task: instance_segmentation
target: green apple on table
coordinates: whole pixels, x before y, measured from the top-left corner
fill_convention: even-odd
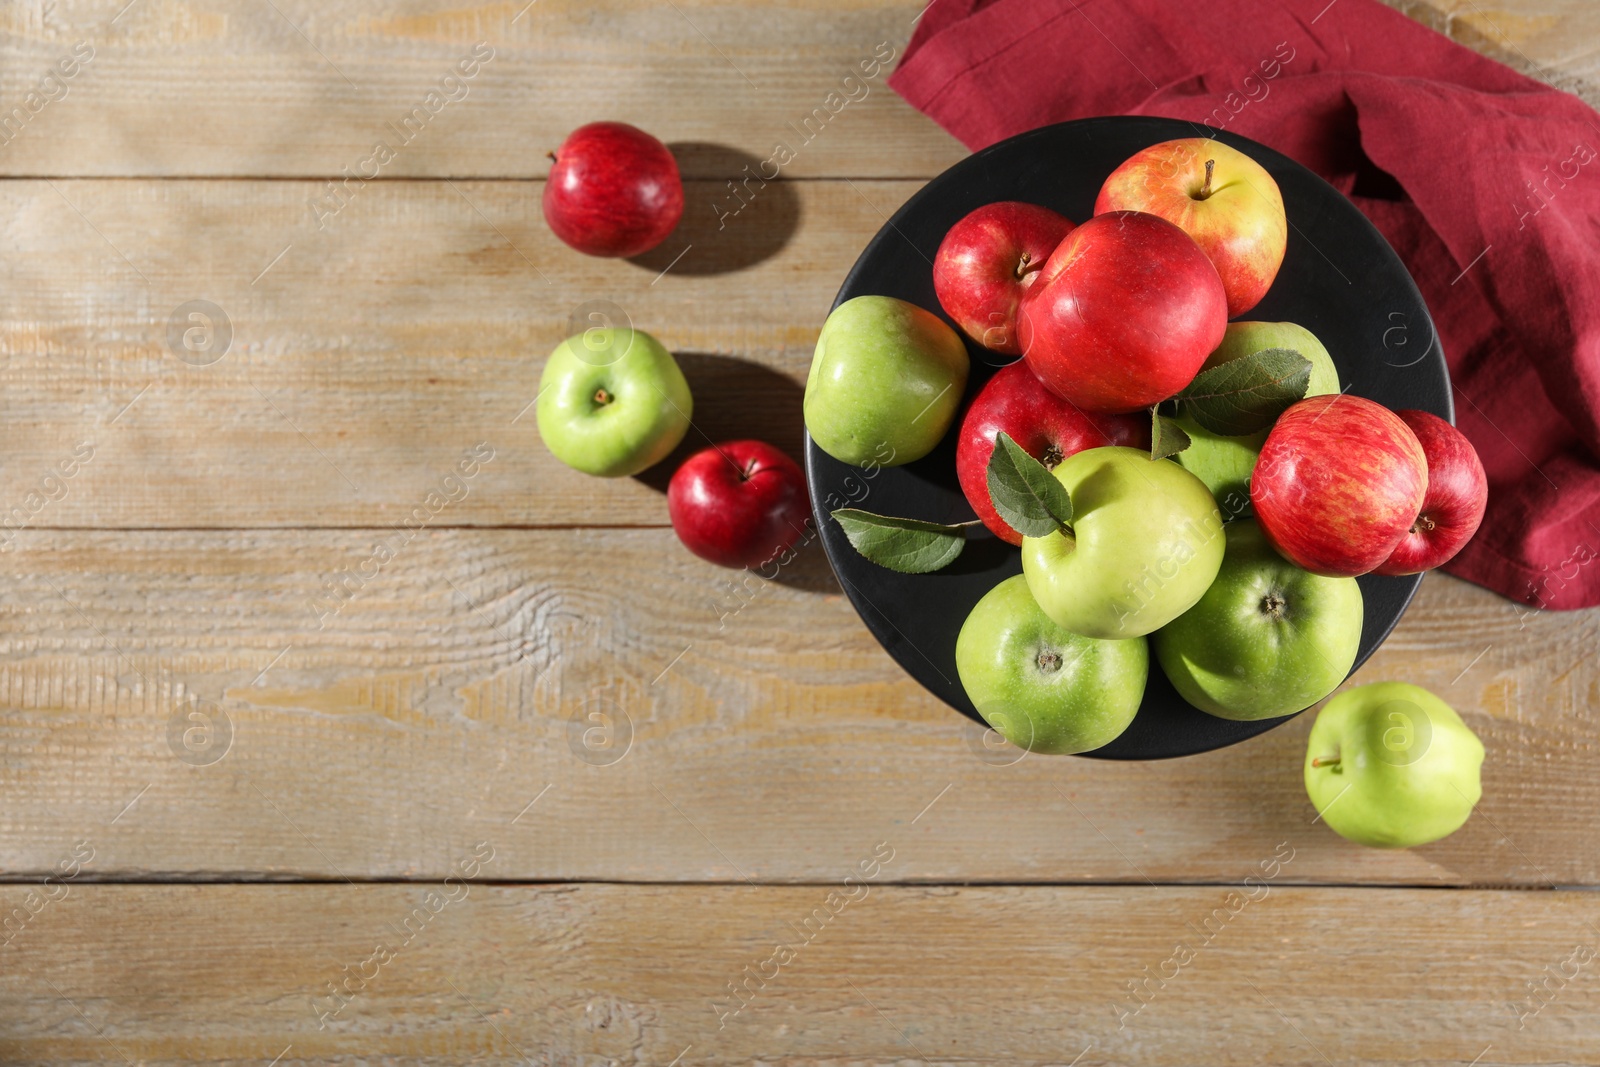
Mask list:
[[[547,447],[559,460],[584,473],[605,477],[634,475],[665,458],[680,442],[690,425],[692,398],[687,382],[672,355],[653,335],[629,328],[594,328],[563,341],[550,356],[542,374],[536,408],[539,433]]]
[[[1175,456],[1177,462],[1200,478],[1212,492],[1226,518],[1233,518],[1248,509],[1250,476],[1270,428],[1247,436],[1227,437],[1207,431],[1185,413],[1175,419],[1190,438],[1190,446]],[[1308,329],[1291,322],[1240,321],[1229,324],[1219,347],[1206,359],[1201,372],[1264,349],[1282,348],[1297,351],[1312,364],[1306,397],[1340,392],[1339,374],[1327,349]]]
[[[1084,636],[1108,639],[1138,638],[1165,625],[1192,607],[1208,589],[1222,564],[1225,541],[1216,502],[1201,480],[1168,459],[1154,460],[1145,450],[1114,446],[1084,450],[1061,461],[1051,472],[1072,498],[1071,529],[1023,539],[1022,562],[1029,589],[1044,612],[1062,627]]]
[[[1303,774],[1308,795],[1329,827],[1353,842],[1384,848],[1404,848],[1425,844],[1447,836],[1464,824],[1481,795],[1480,770],[1485,755],[1482,743],[1448,704],[1427,690],[1407,683],[1385,682],[1355,687],[1337,695],[1324,706],[1310,732]]]
[[[822,327],[808,375],[803,404],[805,425],[813,441],[832,457],[854,465],[894,466],[915,461],[931,451],[947,431],[960,405],[969,372],[969,359],[964,342],[944,320],[919,306],[892,297],[870,295],[851,298],[834,309]]]
[[[1145,638],[1104,641],[1075,634],[1054,623],[1033,600],[1024,577],[1019,574],[1000,582],[977,603],[963,625],[956,643],[956,665],[963,687],[982,717],[1009,742],[1028,751],[1056,754],[1086,752],[1106,745],[1124,731],[1139,710],[1148,674],[1149,653]]]
[[[1238,519],[1225,526],[1226,553],[1216,578],[1194,607],[1152,635],[1153,650],[1165,674],[1183,698],[1200,710],[1225,719],[1249,721],[1297,713],[1327,696],[1347,677],[1357,653],[1363,626],[1363,599],[1356,579],[1317,576],[1285,560],[1271,547],[1253,519]]]

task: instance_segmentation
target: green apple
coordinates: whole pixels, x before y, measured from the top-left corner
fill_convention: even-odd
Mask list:
[[[1180,464],[1200,478],[1212,492],[1226,518],[1233,518],[1249,509],[1249,479],[1269,429],[1243,437],[1223,437],[1203,429],[1186,414],[1176,419],[1191,439],[1191,445],[1175,457]],[[1340,387],[1337,369],[1325,347],[1308,329],[1291,322],[1242,321],[1228,324],[1222,344],[1204,362],[1201,371],[1268,348],[1288,348],[1299,352],[1313,364],[1306,396],[1339,393]]]
[[[1355,687],[1337,695],[1324,706],[1310,732],[1304,770],[1307,793],[1326,823],[1339,834],[1354,842],[1382,848],[1409,848],[1444,838],[1464,824],[1481,795],[1480,770],[1485,754],[1483,745],[1452,708],[1429,691],[1408,683],[1386,682]]]
[[[1131,723],[1140,706],[1148,674],[1149,651],[1144,637],[1111,641],[1084,637],[1060,627],[1041,611],[1028,590],[1025,578],[1020,575],[1003,580],[978,602],[963,625],[956,643],[956,665],[961,682],[977,710],[996,731],[1017,747],[1040,753],[1079,753],[1099,748],[1118,737]]]
[[[894,466],[918,460],[932,450],[947,431],[961,402],[970,366],[965,344],[949,325],[927,310],[897,298],[870,295],[853,298],[836,307],[826,320],[818,339],[804,394],[804,421],[812,440],[832,457],[854,465]]]
[[[692,400],[688,385],[672,354],[651,334],[626,328],[596,328],[563,341],[550,356],[542,374],[537,403],[537,424],[543,442],[558,459],[577,470],[607,478],[634,475],[664,458],[679,444],[690,424]]]
[[[1298,713],[1328,695],[1347,677],[1357,654],[1363,623],[1363,599],[1356,579],[1317,576],[1285,560],[1273,549],[1252,519],[1239,519],[1225,526],[1225,555],[1216,579],[1193,607],[1152,636],[1153,649],[1164,672],[1185,701],[1220,718],[1244,721]]]
[[[1123,447],[1100,447],[1079,452],[1058,463],[1052,473],[1069,492],[1073,509],[1072,531],[1023,539],[1022,560],[1028,587],[1044,612],[1065,629],[1093,638],[1124,639],[1145,635],[1172,621],[1195,604],[1215,579],[1223,559],[1225,542],[1220,515],[1211,494],[1200,480],[1170,460],[1152,460],[1147,451]]]

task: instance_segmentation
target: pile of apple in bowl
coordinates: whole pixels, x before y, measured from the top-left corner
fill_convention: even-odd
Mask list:
[[[1392,409],[1340,386],[1342,368],[1314,332],[1298,322],[1248,319],[1276,279],[1293,242],[1278,182],[1247,153],[1211,137],[1178,137],[1142,149],[1105,175],[1088,220],[1078,224],[1042,205],[1006,200],[979,205],[945,232],[932,259],[920,251],[939,310],[871,291],[840,302],[824,324],[807,381],[804,418],[813,447],[868,479],[885,468],[949,461],[973,519],[947,522],[891,509],[915,494],[865,491],[840,507],[813,482],[813,499],[862,558],[900,575],[934,576],[957,570],[982,539],[1017,546],[1021,573],[1002,578],[966,611],[952,645],[961,690],[985,721],[1015,747],[1037,753],[1087,753],[1111,744],[1134,722],[1155,666],[1195,715],[1251,724],[1295,714],[1330,695],[1352,671],[1362,637],[1363,597],[1358,575],[1412,575],[1444,564],[1471,538],[1484,514],[1485,475],[1471,444],[1443,418],[1422,410]],[[973,353],[1001,368],[967,398]],[[834,562],[864,617],[866,598]],[[930,664],[947,651],[916,649]]]

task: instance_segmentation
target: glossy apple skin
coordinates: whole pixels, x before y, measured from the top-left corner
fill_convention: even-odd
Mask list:
[[[1430,570],[1448,562],[1468,543],[1479,527],[1486,511],[1488,487],[1485,471],[1474,447],[1460,431],[1444,420],[1428,412],[1407,409],[1395,412],[1417,436],[1427,460],[1428,486],[1420,512],[1387,560],[1375,572],[1386,575],[1405,575]]]
[[[1285,560],[1270,546],[1254,521],[1239,519],[1225,526],[1226,549],[1220,572],[1200,600],[1184,614],[1152,635],[1153,650],[1166,676],[1186,701],[1209,714],[1232,720],[1258,720],[1297,713],[1327,696],[1347,677],[1357,655],[1363,626],[1363,599],[1356,579],[1317,576]]]
[[[664,458],[680,443],[690,424],[693,406],[689,386],[673,356],[656,338],[642,331],[620,328],[593,329],[562,342],[551,355],[542,374],[536,406],[537,427],[545,444],[559,460],[582,472],[605,478],[635,475]]]
[[[658,246],[677,227],[685,203],[677,163],[663,142],[629,124],[599,121],[574,130],[556,151],[541,204],[547,223],[562,241],[582,253],[602,257],[633,257]]]
[[[1098,215],[1072,231],[1055,250],[1023,297],[1018,326],[1025,360],[1048,389],[1090,413],[1131,412],[1168,398],[1187,385],[1223,338],[1227,320],[1226,298],[1220,278],[1204,252],[1178,227],[1153,215],[1135,212],[1114,212]]]
[[[1386,682],[1355,687],[1338,694],[1323,707],[1310,731],[1303,775],[1308,796],[1330,828],[1352,842],[1380,848],[1405,848],[1426,844],[1449,835],[1464,824],[1481,796],[1480,773],[1486,750],[1452,707],[1429,691],[1408,683]]]
[[[683,544],[703,559],[727,567],[759,567],[794,545],[803,535],[812,516],[804,476],[798,465],[778,448],[759,440],[735,440],[699,451],[684,462],[670,480],[667,496],[671,524]]]
[[[1064,458],[1089,448],[1120,446],[1149,449],[1150,419],[1135,415],[1088,415],[1048,391],[1024,364],[1018,361],[1001,369],[987,382],[969,406],[958,431],[956,467],[961,488],[976,514],[997,537],[1019,547],[1023,536],[1008,525],[994,509],[987,487],[987,470],[998,433],[1005,432],[1028,454],[1052,468]]]
[[[1192,440],[1189,447],[1172,458],[1200,478],[1214,494],[1225,519],[1231,519],[1249,510],[1249,480],[1268,430],[1245,436],[1223,436],[1210,433],[1184,414],[1175,419]],[[1228,323],[1222,344],[1208,356],[1200,372],[1266,348],[1288,348],[1298,351],[1312,363],[1306,397],[1340,392],[1338,371],[1325,347],[1309,330],[1290,322],[1241,321]]]
[[[967,348],[957,333],[937,315],[909,302],[886,296],[864,295],[844,302],[831,312],[820,331],[802,400],[805,425],[813,441],[832,457],[857,466],[898,466],[923,457],[937,445],[953,422],[964,393],[970,366]]]
[[[992,351],[1013,355],[1021,355],[1016,319],[1021,299],[1059,243],[1076,226],[1070,219],[1042,206],[1016,201],[1003,201],[985,205],[968,214],[947,232],[936,254],[933,267],[934,287],[941,306],[966,335]]]
[[[1140,707],[1148,675],[1149,653],[1146,638],[1109,641],[1079,636],[1055,624],[1033,601],[1023,575],[1004,579],[978,602],[963,625],[956,642],[956,666],[965,691],[987,723],[1015,746],[1034,752],[1060,754],[1090,751],[1110,743],[1128,727]]]
[[[1163,217],[1188,233],[1214,263],[1226,291],[1229,318],[1239,316],[1254,307],[1268,291],[1284,259],[1288,228],[1280,189],[1269,173],[1246,154],[1209,138],[1184,138],[1155,145],[1136,153],[1110,174],[1096,199],[1095,214],[1116,210],[1144,211]],[[1204,196],[1206,160],[1215,161],[1209,195]]]
[[[1193,606],[1213,582],[1223,561],[1225,541],[1216,503],[1200,480],[1169,460],[1152,460],[1148,451],[1119,447],[1084,450],[1062,461],[1051,473],[1069,490],[1074,511],[1072,538],[1060,532],[1024,538],[1021,555],[1029,589],[1043,611],[1060,626],[1084,636],[1106,639],[1136,638],[1164,626]]]
[[[1395,413],[1370,400],[1346,394],[1301,399],[1278,417],[1265,441],[1251,479],[1251,502],[1262,531],[1284,557],[1315,574],[1352,578],[1373,571],[1391,555],[1421,509],[1428,486],[1427,460],[1414,432]]]

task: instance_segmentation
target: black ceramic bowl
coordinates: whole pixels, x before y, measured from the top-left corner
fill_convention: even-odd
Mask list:
[[[1291,229],[1284,263],[1271,290],[1248,319],[1299,322],[1330,349],[1347,390],[1395,409],[1416,408],[1454,420],[1444,356],[1422,297],[1394,250],[1347,198],[1310,171],[1260,143],[1186,122],[1148,117],[1103,117],[1041,128],[993,145],[953,166],[916,193],[872,239],[846,278],[834,304],[866,294],[897,296],[944,316],[933,289],[932,260],[947,229],[986,202],[1018,200],[1045,205],[1080,223],[1090,217],[1101,182],[1125,159],[1149,145],[1181,137],[1212,136],[1245,152],[1271,173],[1281,189]],[[970,610],[996,583],[1021,571],[1019,551],[986,533],[974,539],[950,568],[929,575],[903,575],[874,565],[856,553],[829,514],[829,501],[850,500],[874,512],[949,523],[975,517],[956,482],[954,427],[930,455],[912,464],[869,472],[836,461],[807,439],[807,476],[823,544],[839,581],[870,631],[903,668],[943,701],[981,723],[959,680],[953,657],[957,635]],[[1153,659],[1140,713],[1122,736],[1089,756],[1117,759],[1155,759],[1197,753],[1236,743],[1275,727],[1289,717],[1244,723],[1223,720],[1194,709],[1175,692]],[[1420,583],[1420,576],[1390,578],[1360,577],[1366,613],[1356,666],[1365,661],[1394,628]],[[968,341],[973,366],[966,393],[969,400],[1007,359]]]

